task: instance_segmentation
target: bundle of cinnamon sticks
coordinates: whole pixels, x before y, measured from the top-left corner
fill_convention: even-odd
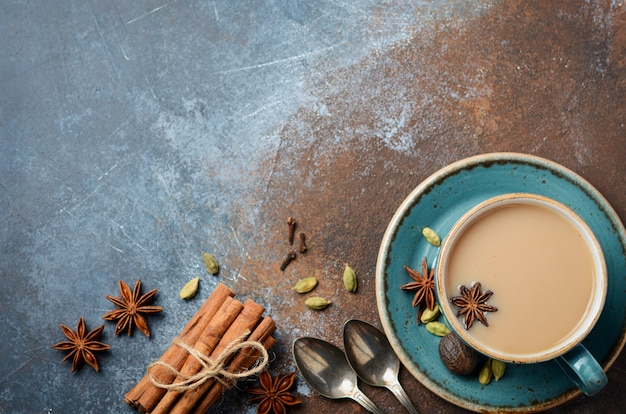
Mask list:
[[[229,384],[218,377],[210,378],[187,390],[167,389],[163,384],[175,384],[200,372],[204,365],[198,358],[190,353],[190,347],[194,353],[213,359],[223,355],[233,343],[244,338],[246,342],[251,341],[260,343],[267,350],[276,342],[272,335],[275,329],[275,323],[269,316],[263,317],[264,308],[250,299],[242,303],[233,298],[235,292],[220,283],[206,301],[183,329],[178,338],[188,349],[174,342],[163,354],[157,362],[149,367],[149,371],[125,396],[125,402],[142,413],[205,413],[222,396]],[[229,357],[224,366],[225,371],[236,374],[248,369],[256,363],[261,353],[257,348],[245,347]]]

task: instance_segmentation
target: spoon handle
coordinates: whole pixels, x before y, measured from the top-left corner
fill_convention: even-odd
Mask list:
[[[389,390],[393,393],[403,406],[407,409],[409,413],[414,414],[419,414],[415,408],[412,404],[408,396],[402,387],[398,382],[389,386]]]
[[[377,407],[364,393],[359,390],[357,390],[351,398],[357,402],[367,410],[374,414],[383,414]]]

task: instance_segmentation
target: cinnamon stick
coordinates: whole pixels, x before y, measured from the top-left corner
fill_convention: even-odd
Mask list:
[[[254,330],[248,338],[249,341],[254,341],[261,342],[267,351],[277,342],[272,336],[275,329],[275,324],[271,317],[267,316],[261,322]],[[259,351],[254,349],[243,349],[235,356],[228,367],[228,371],[234,373],[248,369],[256,362],[260,355]],[[210,407],[221,398],[225,390],[223,385],[219,382],[215,382],[201,400],[196,406],[193,412],[197,414],[201,414],[207,412]]]
[[[231,289],[220,283],[183,329],[179,337],[186,343],[191,344],[195,344],[201,334],[206,328],[229,297],[232,300],[234,293]],[[147,373],[125,396],[125,402],[143,413],[151,411],[162,397],[166,391],[153,385]],[[182,365],[187,357],[187,353],[179,347],[171,344],[159,360],[179,369]]]
[[[221,316],[217,316],[202,333],[193,347],[198,352],[203,355],[211,355],[214,350],[218,347],[236,320],[243,318],[250,312],[248,303],[246,302],[247,307],[240,302],[233,299]],[[169,384],[182,381],[185,376],[190,376],[196,374],[202,367],[199,360],[187,353],[183,366],[179,369],[180,375],[170,381],[158,381]],[[171,408],[181,394],[179,391],[168,390],[151,412],[154,414],[162,414],[169,413]],[[193,392],[193,389],[186,392]],[[221,307],[218,313],[222,311]]]
[[[228,297],[212,319],[205,330],[197,340],[196,345],[200,342],[207,348],[212,349],[219,341],[227,329],[232,323],[241,311],[244,306],[240,302],[230,297]],[[149,394],[150,398],[143,402],[142,407],[148,412],[154,412],[162,399],[168,390],[150,384],[160,392],[155,391]],[[161,366],[154,366],[150,373],[159,383],[167,384],[171,384],[176,376],[172,372]],[[176,364],[174,369],[179,369],[183,366],[189,355],[187,351],[182,348],[175,345],[178,351],[172,361]]]
[[[249,299],[245,303],[243,310],[228,329],[219,343],[211,353],[209,358],[215,358],[223,352],[229,345],[240,337],[244,331],[248,330],[252,331],[259,322],[264,311],[264,307]],[[190,413],[198,402],[213,384],[216,380],[212,378],[194,389],[189,390],[182,394],[171,407],[170,414],[186,414]],[[197,373],[199,369],[194,372],[192,373]]]

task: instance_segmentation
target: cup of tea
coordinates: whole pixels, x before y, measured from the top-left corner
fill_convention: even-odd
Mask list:
[[[485,356],[510,363],[529,364],[555,360],[578,387],[587,395],[594,395],[607,384],[607,377],[598,362],[582,343],[599,319],[605,301],[607,286],[607,272],[603,252],[591,229],[573,210],[555,200],[534,194],[512,193],[491,198],[473,207],[456,222],[441,244],[435,277],[440,306],[452,328],[467,344]]]

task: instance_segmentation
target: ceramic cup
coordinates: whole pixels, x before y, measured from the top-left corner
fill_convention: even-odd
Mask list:
[[[587,395],[594,395],[607,384],[607,378],[601,366],[581,342],[588,335],[600,316],[605,301],[607,285],[607,272],[602,250],[592,231],[582,219],[566,206],[554,200],[534,194],[514,193],[491,198],[472,208],[457,221],[442,242],[437,263],[436,286],[440,305],[453,330],[468,344],[479,352],[494,359],[512,363],[527,364],[555,360],[578,387]],[[494,293],[485,300],[478,300],[498,309],[475,312],[472,325],[468,327],[465,314],[458,315],[461,308],[450,299],[461,296],[461,285],[475,293],[472,300],[489,290]]]

